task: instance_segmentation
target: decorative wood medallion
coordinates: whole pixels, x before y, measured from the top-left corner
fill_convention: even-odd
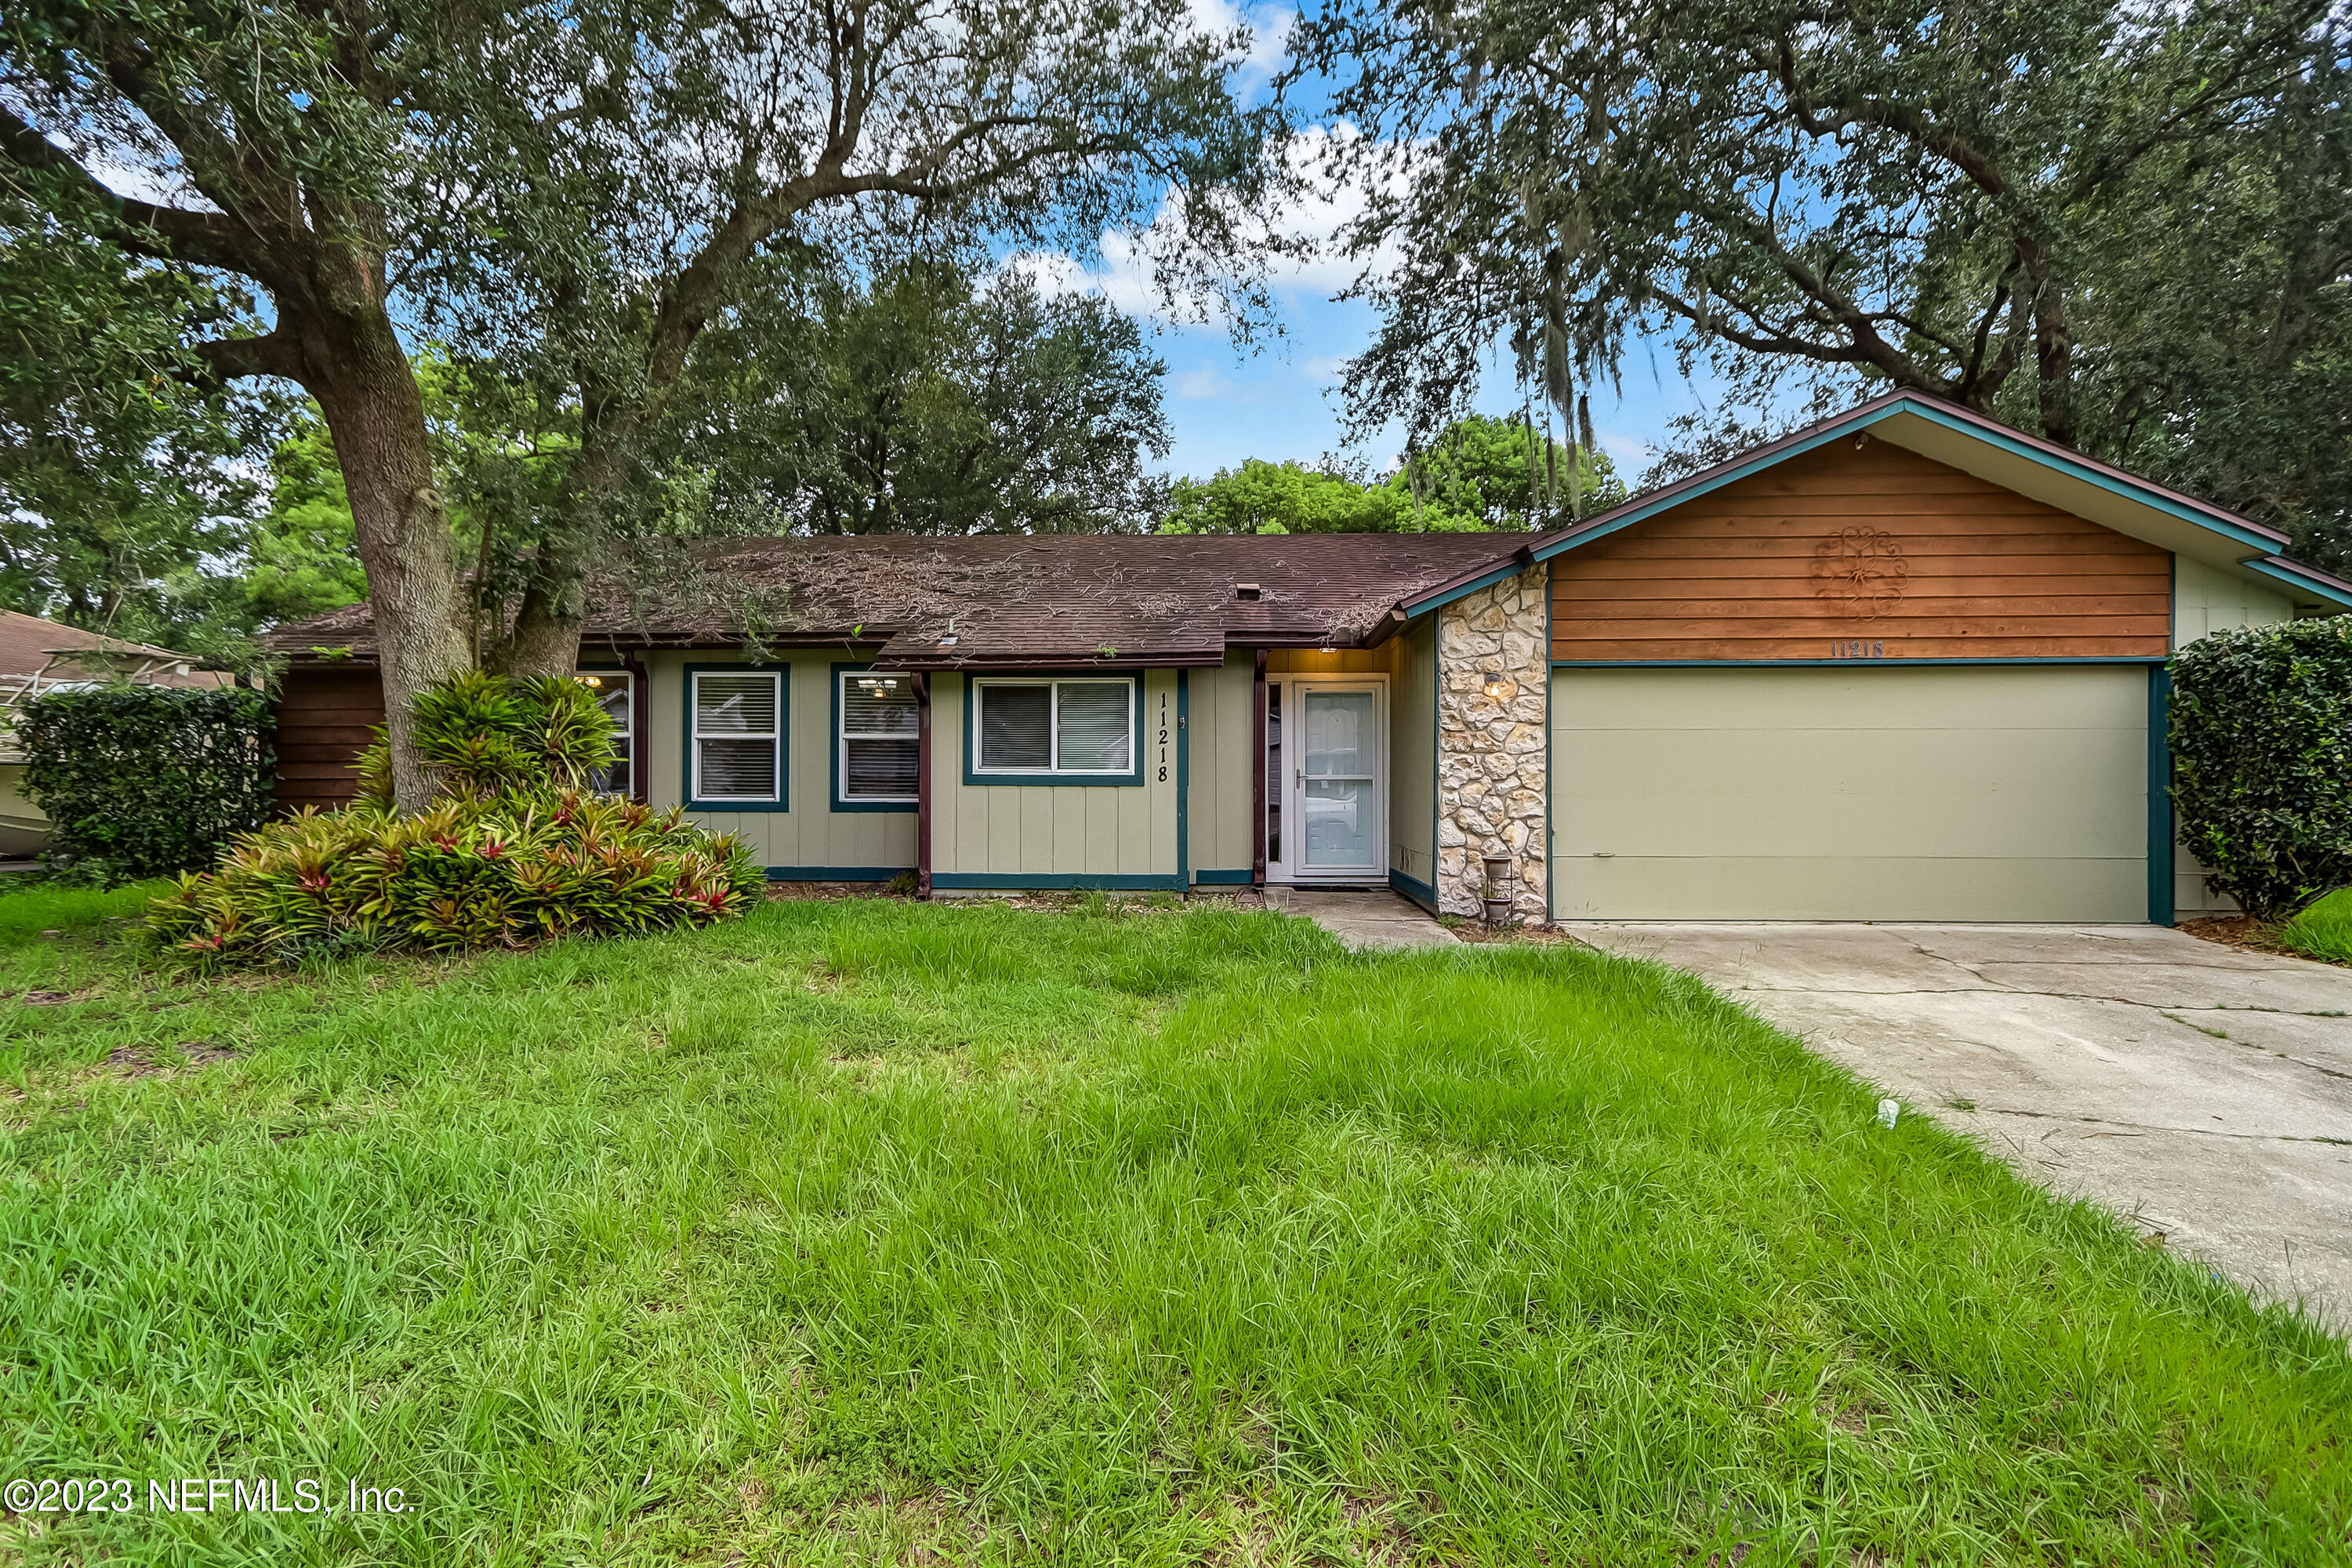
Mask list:
[[[1833,603],[1862,620],[1874,620],[1902,599],[1910,571],[1900,542],[1889,532],[1864,526],[1838,529],[1815,547],[1812,572],[1815,596]]]

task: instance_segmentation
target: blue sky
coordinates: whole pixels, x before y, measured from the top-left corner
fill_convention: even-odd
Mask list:
[[[1170,472],[1202,476],[1248,458],[1315,460],[1340,445],[1342,363],[1369,345],[1376,329],[1377,314],[1360,301],[1335,302],[1327,290],[1294,286],[1277,294],[1286,337],[1255,353],[1235,349],[1223,327],[1160,327],[1154,348],[1169,365],[1164,399],[1173,437]],[[1651,353],[1639,348],[1626,357],[1622,394],[1603,384],[1590,395],[1597,441],[1629,482],[1637,479],[1665,437],[1668,420],[1700,405],[1700,393],[1685,383],[1663,343]],[[1487,377],[1479,403],[1486,413],[1516,412],[1521,405],[1506,359]],[[1400,431],[1362,449],[1375,468],[1385,467],[1398,452]]]
[[[1202,477],[1251,458],[1312,462],[1339,447],[1344,362],[1370,345],[1378,321],[1370,306],[1334,299],[1355,276],[1356,264],[1328,256],[1271,279],[1281,333],[1251,349],[1237,348],[1223,324],[1186,325],[1165,320],[1138,247],[1124,236],[1106,235],[1099,257],[1029,257],[1025,262],[1049,288],[1098,292],[1155,331],[1154,349],[1168,364],[1164,404],[1174,439],[1168,471]],[[1596,440],[1629,482],[1640,478],[1675,416],[1701,406],[1699,390],[1685,384],[1664,343],[1637,346],[1625,356],[1622,388],[1601,385],[1590,392]],[[1283,41],[1293,15],[1286,5],[1241,0],[1188,0],[1196,26],[1221,34],[1245,24],[1253,33],[1239,84],[1246,99],[1263,99],[1285,58]],[[1360,198],[1328,190],[1300,204],[1280,226],[1294,235],[1327,237],[1359,208]],[[1506,357],[1490,371],[1477,403],[1486,413],[1516,412],[1522,405]],[[1401,429],[1359,449],[1375,469],[1386,468],[1399,454]],[[1312,87],[1291,93],[1290,104],[1313,121],[1316,94]]]

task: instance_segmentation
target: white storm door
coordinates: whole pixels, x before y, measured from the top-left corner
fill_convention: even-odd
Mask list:
[[[1284,829],[1286,868],[1293,880],[1360,880],[1386,878],[1386,867],[1384,683],[1356,679],[1292,679],[1285,680],[1289,763]]]

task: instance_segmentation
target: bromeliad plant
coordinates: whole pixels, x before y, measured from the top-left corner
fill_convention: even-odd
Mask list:
[[[353,807],[325,814],[309,811],[239,837],[213,872],[184,877],[152,907],[150,933],[179,952],[230,962],[272,963],[353,948],[474,949],[574,933],[637,933],[715,921],[741,912],[757,894],[763,874],[737,838],[704,832],[682,815],[589,792],[583,783],[614,757],[608,726],[587,692],[559,679],[516,683],[473,673],[436,686],[416,702],[420,752],[439,771],[437,800],[423,814],[403,817],[391,807],[382,742],[362,759],[363,796]]]

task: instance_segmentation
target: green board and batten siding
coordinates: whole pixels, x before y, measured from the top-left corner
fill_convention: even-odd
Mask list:
[[[1436,616],[1426,616],[1397,638],[1396,663],[1391,688],[1391,742],[1389,864],[1393,882],[1420,902],[1434,901],[1437,703]]]
[[[1193,880],[1212,886],[1250,883],[1253,861],[1251,832],[1254,658],[1247,651],[1230,654],[1222,668],[1189,670],[1189,727],[1188,858]]]
[[[1142,679],[1147,762],[1142,785],[1033,784],[966,783],[965,676],[942,673],[932,677],[932,882],[941,891],[1071,887],[1176,888],[1179,871],[1177,832],[1178,750],[1171,732],[1166,779],[1160,777],[1158,734],[1163,701],[1171,729],[1178,706],[1176,671],[1152,669]]]
[[[900,811],[833,811],[832,797],[833,705],[829,687],[832,667],[845,658],[838,649],[782,655],[775,664],[789,670],[785,761],[788,811],[694,811],[693,821],[742,837],[772,876],[798,879],[881,879],[915,867],[917,816],[911,805]],[[658,805],[685,799],[687,734],[684,668],[732,663],[722,654],[654,654],[646,657],[651,716],[647,745],[650,799]]]

